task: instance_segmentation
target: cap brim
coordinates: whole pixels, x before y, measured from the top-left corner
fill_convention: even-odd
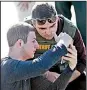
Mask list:
[[[32,17],[33,16],[27,16],[29,17],[25,17],[23,21],[29,23],[31,23]]]

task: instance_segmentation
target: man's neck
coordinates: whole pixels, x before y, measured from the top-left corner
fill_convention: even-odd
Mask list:
[[[22,56],[17,50],[17,52],[9,51],[9,52],[8,56],[12,58],[13,59],[19,60],[23,60],[24,61],[25,60]]]

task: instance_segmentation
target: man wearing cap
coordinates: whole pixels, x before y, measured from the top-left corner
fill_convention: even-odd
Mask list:
[[[36,34],[39,45],[39,48],[36,53],[35,57],[39,56],[40,55],[45,51],[51,48],[56,42],[53,37],[53,34],[51,33],[55,32],[58,36],[61,32],[65,32],[70,35],[73,39],[73,45],[71,46],[69,47],[69,51],[68,56],[63,57],[62,60],[63,58],[62,62],[56,62],[58,63],[53,66],[53,67],[49,69],[49,72],[54,72],[59,75],[63,72],[63,71],[68,65],[68,63],[64,61],[67,60],[73,60],[77,59],[78,62],[75,70],[69,82],[69,84],[66,89],[67,90],[86,90],[86,77],[84,73],[84,70],[86,66],[86,55],[85,46],[82,39],[81,35],[77,27],[69,20],[62,15],[57,15],[57,13],[53,6],[48,4],[49,3],[41,3],[43,4],[39,4],[35,5],[32,11],[31,19],[25,18],[25,20],[27,23],[31,23],[36,29]],[[33,85],[38,85],[35,82],[36,80],[36,82],[41,81],[39,82],[40,85],[37,86],[41,86],[40,82],[42,82],[41,78],[40,80],[39,78],[41,77],[36,77],[36,78],[31,80],[32,82],[32,88],[34,88],[36,87]],[[48,77],[45,77],[49,80],[47,81],[52,81],[48,74]],[[76,54],[75,50],[77,50],[77,57]],[[44,86],[48,84],[44,83]],[[75,46],[76,49],[73,49],[75,48],[72,46]],[[60,39],[62,36],[59,37],[59,38]],[[56,88],[56,90],[60,90],[58,89]],[[45,89],[40,89],[43,90]],[[44,81],[45,81],[44,79],[43,82]],[[42,85],[42,87],[43,85],[42,83]],[[35,89],[31,89],[33,90]]]

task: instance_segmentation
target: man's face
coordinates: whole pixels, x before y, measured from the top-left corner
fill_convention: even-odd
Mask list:
[[[40,25],[36,22],[34,26],[39,34],[44,38],[48,39],[49,40],[53,38],[53,36],[52,32],[56,32],[57,30],[57,26],[58,18],[56,18],[56,21],[52,23],[49,23],[47,20],[45,24],[41,25]]]
[[[39,44],[37,43],[36,38],[35,32],[31,31],[31,33],[30,31],[28,35],[27,42],[23,45],[22,50],[22,52],[25,58],[29,59],[34,57],[34,54],[37,48],[38,49],[39,48]]]

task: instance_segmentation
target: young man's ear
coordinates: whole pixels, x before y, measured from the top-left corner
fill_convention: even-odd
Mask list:
[[[20,48],[24,45],[24,41],[22,39],[18,39],[17,43],[16,41],[16,46]]]

